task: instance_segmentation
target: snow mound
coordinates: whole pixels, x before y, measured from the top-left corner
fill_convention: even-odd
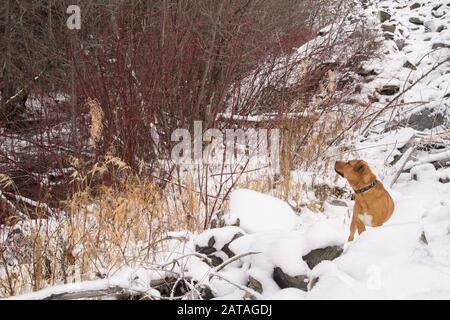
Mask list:
[[[434,180],[438,180],[438,175],[436,169],[433,164],[428,163],[424,164],[418,165],[412,168],[410,172],[412,177],[416,180],[421,181]]]
[[[230,205],[230,212],[228,220],[228,224],[233,224],[239,219],[240,226],[245,232],[252,233],[274,231],[286,232],[295,230],[298,224],[298,217],[287,203],[279,199],[247,189],[238,189],[231,194]]]

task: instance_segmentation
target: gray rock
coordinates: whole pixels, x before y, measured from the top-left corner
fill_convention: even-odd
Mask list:
[[[365,77],[372,76],[376,76],[377,74],[377,72],[373,69],[366,69],[362,67],[361,67],[356,71],[358,75]]]
[[[377,93],[381,94],[382,95],[386,95],[391,96],[389,95],[394,95],[400,91],[400,90],[399,86],[395,85],[385,85],[381,87],[376,89]]]
[[[284,273],[282,269],[278,267],[275,267],[273,273],[273,278],[274,280],[281,289],[290,288],[296,288],[305,291],[307,291],[308,284],[309,280],[307,276],[306,275],[302,275],[292,276],[285,273]]]
[[[344,207],[348,207],[347,203],[346,202],[341,200],[334,199],[328,203],[330,203],[330,205]]]
[[[402,121],[401,122],[402,125],[407,126],[419,131],[423,131],[427,129],[431,129],[446,124],[447,120],[445,116],[441,113],[437,113],[432,109],[427,108],[422,110],[421,110],[416,113],[412,114],[409,118]]]
[[[413,70],[417,70],[417,67],[415,65],[408,61],[406,61],[403,65],[404,68],[407,68]]]
[[[409,19],[409,23],[410,22],[416,25],[423,25],[424,23],[420,18],[416,17],[412,17]]]
[[[440,11],[432,11],[432,13],[433,17],[438,18],[439,18],[443,17],[446,13],[446,12],[442,10]]]
[[[441,26],[437,27],[436,32],[440,33],[441,32],[444,30],[445,30],[448,28],[444,25],[439,25]]]
[[[424,21],[425,31],[426,32],[441,32],[445,27],[444,25],[440,24],[434,20],[429,20],[425,22]],[[441,31],[438,31],[439,30]]]
[[[394,40],[394,35],[393,33],[385,32],[383,35],[386,40]]]
[[[394,24],[385,24],[381,25],[381,27],[384,32],[387,32],[394,33],[396,29],[396,25]]]
[[[239,232],[234,235],[231,241],[224,245],[221,249],[221,251],[222,251],[230,258],[234,256],[236,255],[229,249],[229,246],[231,243],[232,242],[238,238],[239,238],[244,235],[243,234]]]
[[[439,43],[433,43],[432,48],[433,50],[441,48],[450,48],[450,44],[448,44],[437,42]]]
[[[396,42],[395,43],[399,51],[400,50],[401,52],[406,45],[406,41],[403,39],[398,39],[394,41]]]
[[[211,237],[208,242],[208,245],[203,247],[196,245],[195,249],[196,251],[197,252],[202,254],[209,255],[217,251],[214,247],[216,241],[214,237]]]
[[[249,276],[248,283],[248,287],[259,293],[262,293],[263,291],[263,287],[261,283],[257,280],[251,276]]]
[[[420,242],[426,245],[428,245],[428,241],[426,237],[425,232],[422,232],[420,239]]]
[[[391,19],[391,14],[386,11],[380,10],[379,13],[378,12],[380,22],[382,23]]]
[[[367,9],[369,4],[369,0],[360,0],[361,4],[364,9]]]
[[[200,295],[203,300],[210,300],[214,298],[215,297],[211,289],[207,286],[200,285],[198,290],[199,290]]]
[[[206,255],[211,259],[211,263],[213,266],[217,266],[223,263],[223,258],[219,257],[216,253],[219,252],[223,252],[230,258],[236,255],[230,250],[229,246],[233,241],[242,236],[243,236],[243,233],[239,232],[237,232],[228,243],[226,243],[221,249],[217,250],[215,246],[216,244],[216,240],[213,235],[208,241],[208,242],[207,246],[202,246],[196,245],[195,248],[196,252]]]
[[[410,6],[410,10],[414,10],[421,7],[421,4],[416,2],[417,3],[415,3]]]
[[[439,182],[443,184],[445,184],[450,183],[450,178],[448,177],[441,177],[440,179],[439,177]]]
[[[211,262],[212,266],[216,267],[220,265],[224,262],[223,259],[215,255],[209,255],[209,257],[211,260]]]
[[[343,252],[343,248],[340,246],[330,246],[325,248],[321,248],[313,250],[306,255],[302,257],[303,259],[307,264],[310,269],[313,269],[316,265],[325,260],[333,260],[340,256]]]

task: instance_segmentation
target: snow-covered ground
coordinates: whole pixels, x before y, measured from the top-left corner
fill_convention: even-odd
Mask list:
[[[244,189],[233,191],[226,227],[209,230],[199,235],[179,234],[171,241],[171,256],[163,256],[158,260],[165,261],[177,258],[183,263],[173,265],[172,272],[183,272],[184,276],[210,288],[216,299],[450,299],[450,167],[436,168],[430,160],[449,159],[450,69],[450,0],[365,1],[364,15],[371,18],[383,39],[379,57],[365,64],[366,81],[361,83],[360,100],[374,95],[378,100],[374,106],[381,109],[391,102],[398,93],[410,87],[380,119],[372,124],[366,134],[356,137],[353,152],[338,159],[358,158],[366,160],[374,172],[393,196],[396,208],[392,218],[382,227],[370,228],[351,243],[347,242],[353,202],[349,197],[325,203],[323,212],[315,212],[306,207],[298,214],[289,204],[271,196]],[[161,278],[161,271],[149,268],[135,270],[124,270],[110,279],[86,283],[83,290],[106,289],[114,286],[125,287],[157,297],[159,293],[148,286],[152,279]],[[36,299],[81,289],[72,284],[53,288],[19,297]],[[332,257],[315,264],[311,254],[315,249],[330,249]],[[312,173],[297,171],[292,173],[293,179],[308,182]],[[351,190],[343,178],[336,181],[328,181]],[[213,259],[214,269],[205,262],[205,256]],[[419,127],[432,118],[438,122]],[[422,115],[422,124],[411,115]],[[395,94],[386,95],[383,89],[391,89]],[[411,147],[415,150],[410,158],[406,156]],[[420,111],[430,110],[427,119]]]
[[[393,217],[382,227],[369,229],[350,243],[346,242],[353,201],[346,199],[348,207],[326,204],[324,212],[318,214],[306,209],[297,215],[281,200],[247,190],[236,190],[232,196],[229,219],[230,224],[238,219],[245,235],[231,242],[229,247],[233,253],[260,252],[241,259],[243,263],[229,266],[223,271],[237,283],[260,289],[263,299],[404,299],[413,298],[450,299],[450,182],[450,168],[437,169],[431,164],[420,164],[435,153],[436,159],[444,158],[448,149],[448,115],[450,111],[450,1],[371,1],[364,13],[382,20],[380,10],[391,16],[377,26],[383,31],[383,25],[396,26],[393,35],[385,33],[380,57],[366,63],[365,69],[372,72],[371,79],[362,85],[360,96],[375,95],[379,100],[376,107],[383,108],[397,95],[376,94],[386,85],[398,86],[400,92],[412,86],[385,115],[385,121],[371,125],[368,136],[357,138],[354,154],[345,157],[365,159],[394,197],[396,207]],[[422,142],[438,134],[444,135],[447,146],[437,150],[417,150],[404,168],[413,168],[408,172],[402,173],[390,188],[402,161],[406,149],[414,136],[422,137]],[[343,247],[343,254],[331,261],[322,261],[311,269],[303,257],[312,250],[338,245]],[[433,124],[430,128],[418,128],[409,122],[400,122],[423,109],[429,109],[436,120],[436,114],[443,114],[442,125]],[[296,288],[281,289],[273,270],[278,267],[291,277],[300,276],[307,283],[308,291]],[[246,297],[245,292],[221,281],[214,281],[210,283],[217,291],[216,296],[221,299]],[[390,123],[402,125],[385,132]],[[302,173],[296,172],[296,179],[302,179]],[[402,159],[394,164],[396,156]]]

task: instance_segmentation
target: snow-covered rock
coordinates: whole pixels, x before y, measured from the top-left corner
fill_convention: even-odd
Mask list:
[[[207,230],[202,233],[196,237],[194,241],[195,247],[196,252],[207,255],[211,260],[213,266],[217,266],[235,255],[229,248],[229,244],[236,239],[244,235],[246,233],[241,228],[234,226],[226,226],[226,227]]]
[[[412,168],[410,172],[413,179],[419,181],[425,181],[429,180],[436,181],[439,179],[436,169],[433,164],[427,163],[426,164],[418,165]]]
[[[239,221],[239,226],[244,230],[249,233],[272,231],[278,231],[287,232],[295,229],[298,223],[298,218],[290,206],[285,202],[279,199],[247,189],[240,189],[235,191],[231,194],[230,205],[230,212],[228,220],[229,225]]]

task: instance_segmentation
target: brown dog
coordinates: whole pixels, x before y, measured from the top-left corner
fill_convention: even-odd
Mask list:
[[[337,161],[335,164],[335,171],[343,177],[345,177],[355,192],[355,202],[350,230],[350,235],[347,241],[352,241],[357,229],[359,234],[365,231],[365,225],[373,227],[381,226],[384,223],[392,216],[394,209],[394,203],[390,195],[385,189],[381,182],[377,181],[376,177],[372,172],[366,162],[361,160],[352,160],[348,162]]]

